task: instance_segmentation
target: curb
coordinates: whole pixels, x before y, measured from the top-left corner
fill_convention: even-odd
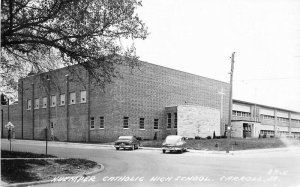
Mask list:
[[[3,187],[16,187],[29,186],[41,184],[54,183],[53,181],[52,183],[53,178],[52,180],[38,181],[22,183],[6,184],[3,185]],[[103,164],[98,164],[99,167],[100,165],[100,169],[96,169],[96,170],[91,172],[79,175],[77,176],[81,177],[85,177],[94,175],[103,171],[105,168]],[[66,181],[54,181],[57,182],[68,182]],[[72,177],[71,175],[70,177]]]
[[[227,153],[224,151],[208,151],[202,150],[188,149],[188,151],[186,152],[193,153],[197,153],[212,154],[221,154],[230,155],[234,155],[234,153],[235,152],[231,151],[228,153]],[[139,147],[139,149],[150,150],[154,150],[161,151],[161,148],[145,147]]]

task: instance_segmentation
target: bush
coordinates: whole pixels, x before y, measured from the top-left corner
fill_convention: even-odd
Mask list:
[[[195,139],[200,139],[200,137],[199,136],[195,136]]]
[[[211,139],[211,136],[207,136],[206,139]]]

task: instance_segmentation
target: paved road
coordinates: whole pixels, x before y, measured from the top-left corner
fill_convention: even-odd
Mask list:
[[[46,184],[41,186],[280,186],[289,187],[296,186],[300,187],[300,149],[281,149],[266,151],[244,151],[236,152],[232,155],[192,151],[181,154],[163,154],[158,150],[141,149],[134,151],[116,151],[113,147],[91,144],[58,143],[50,142],[49,144],[48,153],[61,157],[74,157],[87,158],[102,163],[105,167],[104,171],[95,175],[95,182],[67,182]],[[34,141],[23,141],[17,140],[12,143],[13,150],[41,153],[45,152],[44,142]],[[9,149],[9,144],[7,140],[1,140],[2,149]]]

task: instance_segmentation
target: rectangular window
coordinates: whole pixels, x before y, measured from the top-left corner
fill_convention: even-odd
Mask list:
[[[81,103],[86,103],[86,91],[81,91],[80,94],[81,99],[80,100]]]
[[[158,122],[159,120],[158,119],[154,119],[154,129],[158,129]]]
[[[171,113],[168,113],[167,116],[167,128],[171,128]]]
[[[90,129],[94,129],[95,127],[95,122],[94,117],[91,117],[90,120]]]
[[[70,94],[70,99],[69,104],[76,104],[76,94],[77,93],[73,92],[71,93]]]
[[[144,118],[140,118],[139,125],[140,125],[140,129],[145,129],[144,124]]]
[[[35,103],[34,107],[35,109],[39,109],[39,99],[35,99],[35,100],[34,104]]]
[[[55,107],[56,105],[56,96],[54,95],[55,96],[51,96],[51,107]]]
[[[31,104],[32,106],[31,100],[27,100],[27,110],[31,110]]]
[[[174,113],[174,128],[177,128],[177,113]]]
[[[60,105],[65,105],[65,94],[61,94],[60,97]]]
[[[102,117],[104,116],[100,117],[100,128],[99,126],[100,129],[104,129],[105,125],[104,127],[104,117]]]
[[[46,108],[47,106],[47,97],[44,97],[43,100],[43,106],[41,107]]]
[[[129,127],[129,122],[128,124],[129,120],[129,117],[124,117],[123,120],[123,127],[124,129],[128,129]]]

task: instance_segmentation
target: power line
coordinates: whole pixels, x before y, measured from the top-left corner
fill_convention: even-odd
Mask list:
[[[272,78],[258,79],[251,79],[237,80],[232,80],[235,81],[257,81],[272,80],[288,80],[292,79],[299,80],[300,82],[300,78],[298,77],[287,77],[285,78]]]

